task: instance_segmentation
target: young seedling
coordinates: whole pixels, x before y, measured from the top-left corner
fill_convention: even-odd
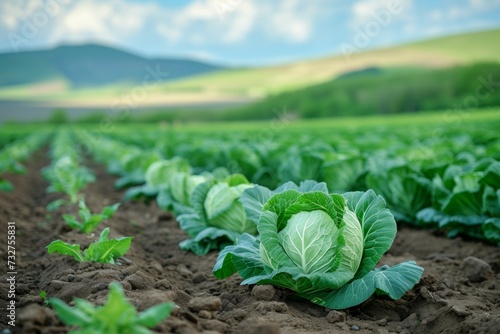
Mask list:
[[[92,233],[95,228],[104,220],[110,219],[116,212],[121,203],[117,203],[113,205],[104,207],[101,213],[93,214],[90,211],[83,200],[79,200],[79,215],[81,219],[81,223],[74,215],[67,214],[63,215],[63,219],[65,220],[66,224],[70,226],[71,228],[76,229],[83,233],[88,234]]]
[[[5,180],[0,178],[0,191],[9,192],[13,190],[13,186],[11,182],[7,180]]]
[[[80,165],[75,157],[69,154],[65,154],[51,165],[44,168],[42,171],[43,176],[51,182],[50,186],[47,189],[48,192],[58,192],[65,193],[69,198],[69,202],[72,204],[76,204],[81,197],[80,191],[84,189],[87,184],[95,181],[95,176],[90,169]],[[66,203],[68,201],[62,200],[57,200],[49,204],[48,209],[56,209],[61,205]]]
[[[49,303],[47,298],[47,294],[45,290],[41,290],[43,291],[40,291],[38,295],[41,297],[45,306],[49,306]]]
[[[51,212],[52,211],[56,211],[60,207],[64,205],[68,205],[72,204],[68,201],[63,199],[58,199],[51,202],[47,205],[47,211]]]
[[[85,300],[76,298],[74,300],[75,307],[71,307],[61,300],[56,298],[52,298],[48,301],[53,307],[58,316],[66,325],[79,327],[79,329],[69,332],[71,334],[115,334],[130,333],[143,334],[152,333],[148,329],[156,326],[167,317],[175,306],[175,303],[162,303],[154,306],[138,314],[135,308],[126,298],[120,284],[115,282],[109,285],[109,292],[107,302],[102,306],[95,306]]]
[[[79,262],[96,262],[114,264],[117,258],[127,253],[131,245],[132,237],[123,237],[109,240],[108,235],[110,230],[107,228],[102,231],[98,240],[91,243],[87,249],[82,252],[79,244],[69,244],[57,239],[47,246],[49,254],[57,253],[61,255],[69,255]]]

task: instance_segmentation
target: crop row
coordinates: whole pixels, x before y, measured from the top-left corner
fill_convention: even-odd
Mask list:
[[[179,158],[163,159],[157,152],[140,150],[135,146],[108,138],[103,140],[93,153],[97,160],[108,165],[108,170],[120,174],[117,186],[138,183],[145,183],[128,189],[126,197],[143,197],[156,200],[159,206],[176,214],[180,226],[190,238],[178,244],[183,249],[202,256],[213,250],[222,250],[214,267],[214,275],[221,279],[237,272],[245,279],[244,284],[272,284],[293,290],[301,296],[321,305],[333,308],[344,308],[356,305],[364,301],[377,290],[383,291],[393,298],[398,299],[419,280],[423,269],[410,261],[391,267],[374,268],[382,256],[390,248],[396,232],[396,224],[383,199],[372,191],[338,194],[330,193],[326,184],[310,180],[299,183],[288,182],[274,190],[251,183],[244,175],[231,172],[222,166],[211,171],[195,175],[186,160]],[[381,277],[387,279],[388,284],[380,284]],[[355,293],[362,288],[364,293]]]
[[[0,149],[0,191],[8,191],[12,190],[12,184],[7,180],[2,178],[3,175],[8,172],[13,173],[25,173],[26,169],[21,163],[28,158],[37,149],[41,147],[48,138],[48,133],[36,133],[10,142]]]
[[[172,160],[181,158],[188,162],[193,173],[200,175],[223,166],[232,173],[241,173],[253,183],[264,185],[272,189],[288,181],[299,182],[310,179],[325,182],[332,191],[338,192],[374,190],[383,196],[397,221],[425,227],[439,228],[451,237],[461,234],[487,240],[493,243],[500,243],[500,142],[496,123],[454,126],[446,125],[438,132],[424,128],[405,129],[387,128],[373,128],[367,133],[362,130],[341,129],[333,133],[324,133],[319,130],[313,138],[307,131],[275,133],[268,137],[245,133],[223,132],[216,134],[177,133],[173,130],[143,133],[139,132],[125,136],[118,134],[114,138],[130,143],[139,153],[139,146],[148,147],[148,158],[155,160],[159,154]],[[140,184],[140,177],[128,179]],[[143,188],[146,195],[148,188]]]
[[[389,267],[373,268],[391,245],[396,233],[396,224],[383,199],[372,191],[338,194],[330,193],[325,184],[310,180],[298,184],[289,181],[274,191],[252,183],[242,174],[232,173],[222,166],[209,173],[193,174],[188,162],[181,158],[164,159],[157,151],[147,151],[109,138],[92,151],[96,160],[106,163],[109,169],[122,175],[116,186],[140,184],[127,190],[128,197],[141,195],[156,199],[163,208],[171,210],[177,215],[181,227],[192,238],[182,242],[179,247],[202,255],[213,249],[222,250],[214,267],[214,275],[221,279],[238,272],[245,280],[242,284],[270,284],[291,289],[302,297],[331,308],[345,308],[359,304],[368,298],[376,291],[381,291],[397,300],[420,279],[423,270],[412,261]],[[41,171],[50,183],[47,191],[62,193],[65,197],[50,203],[47,209],[54,210],[63,208],[68,212],[74,212],[74,206],[78,203],[78,216],[63,213],[63,218],[70,227],[87,234],[115,213],[119,204],[103,208],[102,213],[91,213],[86,205],[83,190],[95,177],[91,170],[84,166],[84,158],[77,143],[82,134],[60,129],[55,135],[50,150],[52,163]],[[55,297],[47,301],[67,325],[98,333],[118,333],[125,330],[144,333],[168,315],[174,305],[169,303],[160,304],[139,314],[126,299],[119,284],[111,284],[107,304],[96,307],[84,300],[75,299],[73,308]],[[48,252],[71,256],[78,262],[88,261],[114,264],[116,259],[125,254],[131,246],[132,237],[109,239],[109,228],[104,228],[97,239],[82,252],[80,245],[56,240],[47,246]],[[115,309],[128,309],[126,321],[112,316]]]
[[[62,208],[69,212],[73,212],[78,204],[78,215],[68,214],[62,214],[63,219],[69,227],[81,233],[90,234],[103,222],[111,218],[117,211],[120,203],[104,207],[100,213],[92,213],[86,205],[85,198],[83,191],[88,184],[95,181],[95,174],[88,168],[83,166],[84,160],[80,147],[78,134],[65,129],[56,132],[51,144],[50,154],[51,158],[51,164],[42,170],[42,174],[51,183],[46,191],[51,192],[62,193],[64,197],[49,203],[47,210],[52,211]],[[138,314],[133,305],[127,300],[120,284],[112,283],[109,287],[108,301],[102,306],[95,306],[85,300],[74,298],[74,307],[69,306],[63,301],[57,298],[46,299],[46,291],[39,293],[49,306],[53,307],[59,317],[66,325],[80,328],[82,333],[103,333],[115,334],[127,332],[134,333],[151,333],[148,329],[156,325],[168,316],[175,305],[171,303],[162,303],[154,306]],[[70,244],[60,240],[55,240],[47,246],[48,253],[72,256],[77,262],[96,262],[114,264],[116,259],[126,254],[131,245],[133,237],[121,237],[113,239],[109,239],[110,228],[106,227],[101,232],[98,239],[92,242],[83,252],[79,244]]]
[[[217,134],[174,133],[172,129],[105,137],[89,152],[97,162],[105,164],[109,172],[119,175],[116,188],[128,187],[125,198],[155,200],[162,209],[172,211],[188,237],[178,245],[183,249],[202,256],[213,250],[220,251],[212,273],[220,280],[237,272],[244,280],[242,284],[271,284],[293,290],[300,296],[322,306],[337,309],[358,305],[376,292],[398,299],[420,279],[423,269],[410,260],[391,267],[374,268],[389,248],[396,234],[396,220],[421,226],[439,227],[452,236],[463,233],[500,244],[500,142],[494,125],[486,125],[480,129],[464,126],[460,129],[446,128],[446,135],[436,136],[423,129],[414,132],[394,129],[371,129],[370,133],[346,129],[331,133],[318,131],[315,137],[300,131],[275,133],[268,137],[261,137],[248,133],[221,132]],[[120,204],[104,207],[100,213],[92,213],[86,205],[83,190],[96,176],[84,165],[85,160],[78,144],[86,137],[82,131],[58,130],[51,144],[52,163],[42,171],[51,184],[48,190],[63,193],[68,197],[49,204],[51,211],[64,205],[71,214],[78,204],[78,216],[64,213],[63,218],[70,227],[88,235],[117,211]],[[72,256],[75,260],[113,263],[130,249],[132,237],[109,239],[109,228],[103,228],[99,238],[82,251],[80,247],[57,239],[48,246],[48,252]],[[66,323],[82,327],[99,325],[98,312],[83,301],[75,301],[75,309],[55,299],[52,304],[60,316],[73,314]],[[167,304],[151,311],[152,322],[146,323],[134,311],[130,321],[139,327],[150,327],[168,315],[172,306]],[[118,285],[109,288],[116,300],[126,303]]]

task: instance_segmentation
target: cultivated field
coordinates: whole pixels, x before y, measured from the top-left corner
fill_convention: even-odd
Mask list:
[[[147,333],[146,326],[158,333],[280,333],[349,333],[356,330],[362,333],[488,333],[500,328],[500,146],[498,109],[379,117],[298,121],[282,116],[268,122],[185,124],[84,126],[10,125],[0,129],[0,203],[3,231],[9,231],[0,243],[2,258],[8,258],[8,246],[15,246],[15,254],[5,271],[16,271],[16,333],[64,333],[75,328],[107,328],[109,333],[125,333],[125,327],[136,333]],[[72,300],[79,297],[99,306],[105,303],[115,281],[120,283],[129,302],[140,312],[160,304],[136,317],[130,307],[115,300],[96,314],[104,314],[99,321],[91,305]],[[0,284],[0,308],[6,309],[9,286],[4,275]],[[7,221],[15,221],[15,229],[6,226]],[[10,321],[2,311],[2,325]]]

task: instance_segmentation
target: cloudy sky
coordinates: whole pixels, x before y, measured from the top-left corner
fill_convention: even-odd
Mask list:
[[[180,56],[236,65],[265,65],[341,53],[341,46],[347,44],[364,48],[379,47],[460,32],[500,27],[500,0],[357,0],[353,1],[343,0],[184,0],[0,0],[0,53],[53,47],[62,44],[100,43],[122,48],[149,57]],[[370,33],[369,41],[361,46],[355,44],[356,37],[363,33]]]

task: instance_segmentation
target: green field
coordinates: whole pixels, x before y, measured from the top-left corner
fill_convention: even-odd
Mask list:
[[[273,119],[259,122],[175,123],[84,124],[10,124],[0,127],[0,197],[9,215],[9,239],[25,245],[31,255],[23,270],[37,270],[36,277],[50,274],[48,281],[32,282],[40,309],[46,298],[63,324],[91,328],[116,328],[113,317],[99,318],[92,304],[81,300],[72,307],[62,302],[75,294],[65,295],[60,282],[88,295],[101,294],[96,287],[105,285],[110,294],[120,294],[121,288],[137,295],[143,293],[165,294],[168,302],[137,315],[124,294],[111,303],[127,305],[133,331],[160,323],[179,299],[168,290],[160,290],[159,280],[190,297],[191,290],[176,288],[184,286],[196,288],[206,297],[206,283],[220,286],[220,299],[230,285],[255,305],[254,290],[238,285],[263,285],[287,295],[277,304],[292,308],[299,302],[319,311],[365,307],[367,303],[413,303],[416,292],[429,273],[462,270],[455,259],[437,261],[428,255],[438,247],[440,255],[447,251],[465,251],[464,262],[479,261],[470,257],[471,251],[493,253],[492,263],[497,263],[500,243],[500,109],[493,108],[480,110],[460,110],[429,113],[305,120]],[[144,276],[154,287],[124,289],[138,276]],[[36,297],[26,289],[18,293],[28,302],[19,301],[20,313]],[[470,273],[472,284],[495,283],[492,272],[480,282]],[[322,330],[335,328],[324,317],[313,316],[315,322],[323,321]],[[57,323],[48,325],[54,333],[69,328]],[[188,268],[202,274],[203,282],[188,278],[195,275]],[[412,248],[418,242],[431,243],[425,247]],[[303,320],[307,312],[294,310]],[[242,277],[236,281],[226,278],[237,274]],[[158,270],[149,271],[156,261]]]
[[[455,174],[455,183],[461,175],[477,185],[467,191],[477,192],[486,189],[479,185],[491,180],[479,181],[486,170],[496,173],[500,156],[498,132],[500,125],[499,108],[480,110],[452,110],[430,113],[380,116],[301,120],[278,118],[265,121],[200,123],[114,124],[105,128],[95,124],[67,126],[35,125],[4,125],[2,131],[5,147],[9,147],[8,141],[28,139],[42,130],[47,133],[69,128],[65,137],[71,138],[70,132],[76,131],[79,148],[94,154],[102,151],[102,157],[112,170],[123,177],[122,185],[135,185],[143,183],[148,164],[159,159],[184,159],[192,174],[210,173],[220,166],[232,173],[242,173],[250,182],[274,188],[290,180],[296,183],[309,179],[326,182],[329,188],[339,191],[365,190],[371,188],[383,193],[395,215],[403,221],[417,225],[435,223],[446,230],[447,224],[438,222],[448,215],[453,215],[454,211],[440,206],[441,200],[413,206],[415,199],[405,199],[420,186],[428,198],[437,186],[436,177],[447,178]],[[480,226],[470,231],[458,223],[478,220],[470,215],[484,218],[496,217],[495,207],[490,210],[495,192],[474,200],[456,190],[458,186],[450,190],[450,197],[456,191],[468,205],[468,211],[457,211],[458,218],[451,219],[449,234],[464,233],[481,237]],[[375,175],[391,184],[391,178],[395,178],[394,193],[375,182]],[[26,147],[38,147],[38,137]],[[436,210],[430,219],[427,215],[431,209]],[[413,179],[420,180],[414,184],[405,184]],[[20,156],[25,157],[28,151],[21,151]],[[56,151],[65,150],[63,144]],[[494,187],[496,176],[491,176]],[[395,168],[394,175],[387,172]],[[7,161],[3,167],[12,166]],[[491,195],[487,203],[482,203]],[[405,171],[399,176],[402,167]]]

